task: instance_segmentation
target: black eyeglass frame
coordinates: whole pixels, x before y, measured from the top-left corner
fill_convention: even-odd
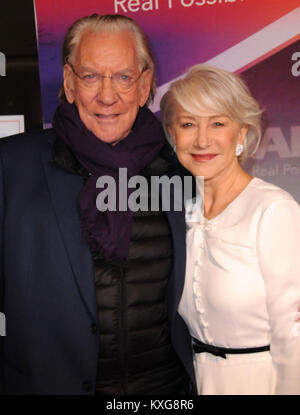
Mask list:
[[[76,72],[73,65],[69,61],[67,57],[66,59],[66,64],[67,64],[71,67],[72,71],[80,80],[85,81],[85,79]],[[148,68],[143,68],[141,72],[137,78],[133,78],[132,76],[133,82],[134,83],[128,88],[130,89],[133,84],[138,81],[142,75],[146,70]],[[108,78],[112,79],[113,77],[113,75],[106,75],[98,74],[101,76],[101,80],[103,78]]]

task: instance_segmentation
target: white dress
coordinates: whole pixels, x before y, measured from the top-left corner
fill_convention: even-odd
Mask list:
[[[204,352],[194,355],[194,364],[199,394],[300,394],[300,324],[294,321],[300,301],[300,207],[290,194],[279,188],[255,177],[242,192],[215,218],[208,220],[202,216],[198,222],[187,222],[187,262],[184,288],[178,311],[188,325],[191,335],[205,343],[228,348],[245,348],[269,345],[271,350],[252,354],[226,355],[226,359]]]

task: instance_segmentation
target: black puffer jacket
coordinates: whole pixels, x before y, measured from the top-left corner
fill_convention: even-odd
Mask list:
[[[127,261],[123,263],[108,262],[96,255],[93,257],[94,263],[97,308],[98,312],[98,327],[94,329],[99,331],[100,341],[96,388],[96,394],[186,394],[189,388],[187,374],[171,346],[167,311],[165,302],[168,280],[172,271],[173,259],[172,238],[166,215],[162,212],[134,212],[130,249]],[[170,148],[167,143],[156,159],[145,169],[140,174],[147,178],[150,187],[151,176],[160,176],[169,169],[171,157]],[[86,173],[70,152],[57,142],[55,160],[62,166],[86,177]]]

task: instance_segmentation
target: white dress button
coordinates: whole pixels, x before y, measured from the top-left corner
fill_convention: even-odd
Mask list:
[[[193,282],[193,291],[196,297],[201,297],[201,293],[200,286],[199,282]]]
[[[195,304],[197,312],[200,312],[198,313],[202,314],[204,313],[203,308],[201,301],[198,300],[200,299],[196,299]]]
[[[198,281],[200,280],[199,266],[196,265],[195,267],[194,274],[194,276],[193,274],[195,280]]]

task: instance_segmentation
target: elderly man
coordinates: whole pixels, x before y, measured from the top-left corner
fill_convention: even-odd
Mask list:
[[[108,174],[119,186],[119,168],[127,168],[128,179],[138,173],[150,181],[152,175],[164,175],[172,164],[172,152],[166,142],[161,125],[145,104],[154,94],[153,61],[147,40],[135,22],[127,17],[115,15],[95,15],[77,20],[68,30],[63,47],[64,87],[61,93],[62,100],[54,116],[52,129],[41,132],[28,133],[2,140],[0,144],[0,195],[1,241],[0,310],[6,316],[6,337],[1,337],[0,376],[2,393],[8,394],[188,394],[194,382],[190,341],[186,327],[176,311],[184,278],[185,248],[182,238],[176,238],[176,232],[184,232],[183,212],[99,211],[96,206],[98,178]]]

